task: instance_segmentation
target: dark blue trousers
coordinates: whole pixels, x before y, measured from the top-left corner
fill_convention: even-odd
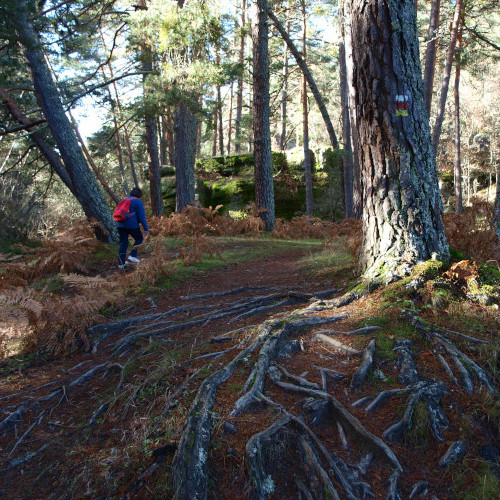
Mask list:
[[[118,230],[120,239],[119,246],[119,257],[118,261],[119,265],[123,265],[126,260],[126,255],[129,243],[129,236],[132,236],[134,240],[134,244],[130,253],[130,256],[137,257],[138,251],[136,247],[143,243],[143,235],[139,227],[135,228],[123,228],[119,227]]]

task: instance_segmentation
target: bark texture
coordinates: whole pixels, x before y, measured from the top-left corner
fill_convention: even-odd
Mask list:
[[[24,49],[24,53],[31,71],[34,89],[62,158],[65,167],[69,175],[75,196],[81,205],[86,216],[90,219],[95,219],[101,223],[106,234],[97,234],[101,238],[106,238],[110,241],[116,241],[117,233],[114,222],[104,196],[87,164],[70,121],[66,115],[55,83],[46,61],[40,41],[33,27],[26,1],[22,0],[17,3],[17,10],[16,27],[19,41]]]
[[[197,123],[196,119],[192,112],[183,104],[181,104],[174,117],[175,155],[176,197],[176,205],[175,209],[176,213],[180,213],[195,200],[195,182],[194,169],[196,153]]]
[[[268,26],[267,22],[268,10],[268,0],[254,0],[252,12],[253,65],[253,77],[254,89],[253,104],[254,164],[255,186],[255,201],[257,209],[265,224],[266,231],[273,231],[275,222],[275,208],[271,150],[269,92],[269,66],[268,43]]]
[[[436,166],[430,140],[430,133],[424,101],[417,32],[415,6],[413,0],[390,1],[371,1],[350,0],[352,39],[354,106],[363,184],[363,242],[359,261],[368,278],[392,279],[396,275],[406,274],[415,262],[435,257],[446,260],[450,256],[442,220],[442,204],[439,192]],[[407,116],[397,110],[402,104],[397,96],[406,96]]]
[[[235,134],[235,153],[239,153],[241,150],[241,124],[243,105],[243,80],[244,64],[245,42],[245,38],[246,10],[247,0],[241,0],[241,25],[240,42],[238,54],[238,61],[241,73],[238,77],[237,85],[236,100]]]
[[[455,211],[457,214],[461,213],[463,209],[462,194],[462,179],[461,156],[461,138],[460,115],[460,91],[461,61],[460,52],[458,52],[456,58],[454,91],[455,113],[455,161],[454,170],[455,202]]]

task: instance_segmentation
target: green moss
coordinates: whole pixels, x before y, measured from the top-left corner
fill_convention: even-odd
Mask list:
[[[413,276],[419,276],[428,279],[434,279],[444,271],[445,266],[442,261],[432,259],[419,263],[413,267]]]

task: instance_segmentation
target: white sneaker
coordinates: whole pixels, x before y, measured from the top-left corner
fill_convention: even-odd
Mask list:
[[[140,261],[141,260],[137,258],[132,256],[129,256],[128,259],[128,261],[136,263],[139,263]]]
[[[125,269],[125,268],[128,264],[126,261],[124,264],[120,264],[118,265],[119,269]]]

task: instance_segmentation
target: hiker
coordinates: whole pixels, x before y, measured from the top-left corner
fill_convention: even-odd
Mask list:
[[[118,264],[120,269],[123,269],[128,262],[137,263],[141,261],[137,257],[138,252],[137,247],[143,243],[143,235],[138,223],[142,224],[146,238],[149,230],[145,215],[143,203],[140,199],[143,193],[140,188],[135,187],[130,191],[130,195],[120,202],[115,212],[114,217],[119,234],[120,239]],[[134,243],[128,259],[126,261],[126,255],[129,243],[129,235],[134,238]],[[116,216],[117,212],[121,206],[126,206],[130,204],[126,213]]]

